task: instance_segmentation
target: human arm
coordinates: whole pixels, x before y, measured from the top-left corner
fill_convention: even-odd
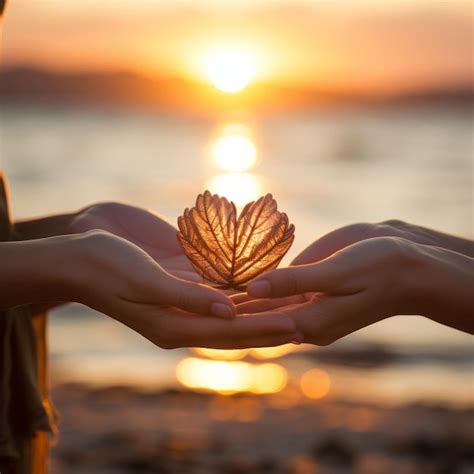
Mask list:
[[[21,240],[30,240],[70,234],[70,226],[73,221],[82,211],[51,215],[32,219],[27,219],[14,222],[14,228],[16,236]]]

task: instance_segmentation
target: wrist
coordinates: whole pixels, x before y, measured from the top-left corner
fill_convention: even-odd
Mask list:
[[[66,302],[71,302],[76,301],[75,297],[77,284],[76,280],[77,256],[77,244],[73,236],[57,236],[30,242],[37,245],[37,253],[41,254],[38,258],[38,262],[32,261],[33,267],[33,273],[36,277],[41,294],[37,297],[43,301]]]
[[[85,271],[84,256],[86,254],[84,242],[80,235],[63,235],[49,239],[53,250],[51,257],[51,261],[56,263],[56,267],[51,273],[49,280],[50,287],[55,289],[55,293],[61,297],[61,301],[74,302],[81,302],[80,295],[80,290],[85,284],[87,272]]]
[[[15,234],[18,240],[28,240],[39,239],[57,236],[71,234],[69,227],[78,214],[79,213],[70,213],[66,214],[54,215],[36,219],[15,222],[14,226]]]
[[[391,315],[425,315],[428,310],[427,306],[427,302],[432,291],[430,277],[435,270],[433,261],[429,252],[430,247],[415,243],[411,241],[401,238],[396,238],[396,250],[390,262],[390,267],[385,270],[387,275],[389,275],[391,292]]]
[[[472,286],[474,263],[473,259],[462,254],[443,248],[413,243],[409,242],[408,263],[405,268],[405,276],[403,284],[404,299],[403,310],[400,314],[411,314],[422,315],[441,323],[464,330],[472,331],[472,309],[474,305]]]
[[[68,300],[66,301],[88,304],[86,296],[92,291],[93,278],[97,273],[97,269],[94,264],[97,259],[97,237],[98,231],[83,232],[85,233],[68,235],[60,237],[62,247],[57,257],[58,263],[58,270],[55,276],[55,280]]]
[[[69,273],[74,264],[74,252],[71,238],[67,236],[56,237],[19,242],[10,242],[2,243],[0,247],[0,260],[2,264],[0,271],[0,284],[2,291],[0,298],[0,304],[3,309],[21,305],[68,301],[73,301],[74,285]]]

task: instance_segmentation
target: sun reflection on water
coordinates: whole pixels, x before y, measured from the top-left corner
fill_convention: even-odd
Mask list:
[[[198,356],[215,360],[222,360],[227,361],[238,360],[244,358],[248,353],[250,349],[220,349],[198,348],[193,348],[192,351]]]
[[[239,171],[246,171],[250,169],[255,165],[257,158],[257,148],[253,134],[250,128],[242,124],[234,123],[230,123],[219,127],[217,131],[216,136],[210,143],[209,152],[211,157],[219,168],[223,170],[232,172]]]
[[[284,344],[284,345],[273,347],[267,347],[248,349],[234,349],[230,350],[201,348],[193,348],[192,351],[198,356],[215,360],[221,360],[230,361],[243,359],[245,357],[249,356],[258,359],[273,359],[282,357],[296,350],[298,348],[293,344]]]
[[[213,193],[226,197],[240,207],[251,201],[258,199],[262,194],[262,188],[260,180],[254,173],[224,173],[212,177],[208,182],[206,187]]]
[[[198,348],[191,349],[196,357],[189,357],[181,360],[176,369],[176,377],[180,384],[192,390],[213,392],[219,394],[210,405],[210,415],[217,420],[234,419],[240,421],[252,421],[260,416],[260,402],[249,396],[238,402],[228,399],[227,395],[247,393],[255,395],[270,395],[284,394],[274,403],[282,407],[288,406],[303,395],[299,392],[295,395],[295,388],[287,389],[288,381],[288,372],[281,364],[261,361],[283,357],[297,348],[293,345],[287,344],[279,347],[229,350]],[[208,147],[209,161],[219,168],[220,173],[211,177],[206,184],[207,189],[234,202],[239,208],[251,201],[258,199],[263,193],[262,180],[250,170],[256,165],[258,156],[256,142],[253,132],[249,127],[241,124],[229,123],[218,128]],[[251,362],[250,358],[260,360]]]
[[[296,350],[296,346],[293,344],[286,344],[281,346],[271,347],[255,348],[250,350],[250,355],[257,359],[269,359],[281,357],[286,355]]]
[[[214,176],[207,181],[206,187],[212,192],[226,197],[240,207],[261,196],[263,192],[260,178],[250,171],[256,164],[258,155],[255,137],[250,127],[237,123],[229,123],[219,126],[210,143],[208,152],[212,163],[220,169],[221,173]]]

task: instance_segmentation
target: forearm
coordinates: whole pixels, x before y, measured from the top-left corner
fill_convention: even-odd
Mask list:
[[[61,236],[57,237],[19,242],[12,242],[0,243],[0,308],[5,309],[26,304],[35,304],[56,301],[71,301],[72,279],[74,268],[74,237]]]
[[[415,271],[412,278],[419,313],[435,321],[474,334],[474,259],[462,254],[441,248],[421,245],[416,245],[418,253],[419,271]]]
[[[70,213],[68,214],[63,214],[48,216],[41,218],[30,220],[19,221],[14,223],[16,236],[21,240],[39,239],[56,236],[64,235],[69,233],[69,227],[72,221],[79,213]]]

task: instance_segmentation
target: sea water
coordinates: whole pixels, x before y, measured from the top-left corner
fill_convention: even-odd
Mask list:
[[[283,265],[314,240],[337,227],[356,222],[375,222],[396,218],[472,239],[472,119],[468,110],[451,107],[358,108],[330,110],[268,118],[224,117],[215,121],[166,116],[155,113],[52,107],[9,107],[1,112],[1,165],[10,179],[13,211],[17,219],[75,210],[98,201],[119,201],[156,210],[173,222],[204,188],[227,195],[240,205],[270,191],[296,227],[296,239]],[[472,348],[470,336],[419,317],[401,316],[373,325],[339,341],[332,348],[373,345],[410,355],[410,363],[399,362],[363,369],[348,363],[330,364],[306,357],[277,359],[294,377],[312,367],[323,367],[331,377],[333,394],[345,397],[373,398],[393,402],[435,400],[462,404],[472,402]],[[49,331],[53,381],[79,381],[93,384],[130,383],[156,388],[176,385],[175,367],[182,358],[190,355],[188,350],[163,351],[113,320],[76,304],[53,311]],[[248,169],[240,169],[231,150],[217,161],[213,155],[215,142],[230,134],[239,135],[254,156]]]

